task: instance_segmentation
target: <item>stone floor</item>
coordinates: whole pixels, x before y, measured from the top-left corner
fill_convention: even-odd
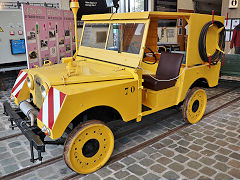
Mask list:
[[[155,143],[114,163],[104,167],[96,172],[88,175],[80,175],[77,179],[88,179],[90,180],[105,179],[109,180],[114,179],[125,179],[129,180],[142,179],[150,180],[159,179],[220,179],[240,179],[240,101],[231,105],[202,120],[198,123],[190,126]],[[113,156],[143,142],[159,135],[184,123],[180,112],[172,116],[171,114],[177,110],[173,109],[168,109],[146,117],[139,123],[132,122],[122,123],[122,127],[114,131],[115,134],[143,123],[160,120],[151,126],[147,127],[116,140]],[[32,165],[29,161],[29,143],[23,135],[18,137],[6,140],[0,142],[0,177]],[[15,179],[61,179],[74,173],[65,164],[63,159],[56,163],[24,175]],[[9,124],[6,116],[2,114],[3,111],[1,102],[8,99],[9,95],[9,91],[2,91],[0,94],[0,138],[20,131],[15,130],[13,131],[8,128]],[[240,96],[240,89],[237,89],[218,98],[208,102],[206,113]],[[221,81],[219,87],[207,89],[208,98],[236,86],[240,86],[240,82],[236,81]],[[62,146],[47,145],[43,161],[61,155],[63,150]]]

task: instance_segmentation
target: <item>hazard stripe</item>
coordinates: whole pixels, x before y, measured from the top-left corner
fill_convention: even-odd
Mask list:
[[[51,87],[46,98],[45,99],[38,115],[38,119],[43,122],[44,125],[50,127],[48,128],[52,129],[61,109],[61,107],[63,103],[66,96],[65,94],[56,89],[52,87]]]
[[[21,83],[12,93],[12,95],[16,97],[16,94],[18,94],[22,88],[25,82],[24,80],[22,83],[21,81]]]
[[[61,107],[60,96],[60,91],[58,91],[58,90],[54,88],[54,120],[56,120],[59,113]]]
[[[50,88],[48,95],[48,126],[51,130],[54,123],[54,109],[53,105],[54,107],[54,102],[53,97],[54,99],[53,94],[53,88]]]
[[[21,75],[23,71],[20,71],[17,77],[17,78]],[[15,81],[15,83],[16,83],[16,82]]]
[[[21,78],[22,80],[22,78],[25,74],[25,72],[21,71],[20,71],[18,76],[14,84],[14,86],[18,83]]]
[[[17,99],[20,93],[20,91],[18,91],[18,92],[15,96]]]
[[[20,79],[20,77],[17,80],[20,79],[18,82],[16,81],[17,84],[15,85],[14,86],[12,90],[13,93],[19,86],[27,78],[27,73],[25,75],[23,75],[23,77]],[[23,74],[23,73],[22,73]]]
[[[26,80],[28,74],[26,72],[20,71],[16,80],[14,84],[13,88],[11,92],[12,96],[16,97],[16,98],[18,97],[23,86]]]
[[[61,106],[64,100],[66,95],[61,92],[60,95],[60,104]]]
[[[40,110],[37,118],[41,121],[42,121],[42,107]]]
[[[48,127],[48,96],[47,99],[46,97],[42,106],[42,120],[43,124],[47,125]]]

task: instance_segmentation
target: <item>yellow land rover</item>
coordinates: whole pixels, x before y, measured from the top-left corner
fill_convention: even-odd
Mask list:
[[[21,70],[12,91],[12,97],[21,110],[29,119],[31,123],[29,124],[14,111],[6,101],[4,105],[5,113],[11,116],[11,120],[19,127],[30,142],[32,153],[32,160],[34,162],[33,147],[40,153],[37,159],[42,160],[41,153],[45,151],[45,135],[54,140],[61,138],[66,131],[68,135],[64,144],[64,158],[67,165],[76,172],[84,174],[96,171],[106,163],[112,154],[114,146],[114,137],[111,130],[105,123],[119,119],[126,122],[132,120],[141,121],[142,117],[169,107],[183,104],[183,116],[187,123],[197,123],[204,114],[207,102],[207,97],[204,90],[196,86],[198,82],[205,81],[209,87],[217,86],[221,64],[220,60],[224,49],[224,17],[207,15],[187,13],[167,12],[139,12],[137,13],[123,13],[95,15],[87,15],[82,18],[84,22],[82,33],[77,52],[74,57],[63,58],[61,64],[44,66],[39,68]],[[186,53],[158,51],[158,23],[167,19],[185,19],[189,26]],[[142,109],[147,106],[147,110]]]

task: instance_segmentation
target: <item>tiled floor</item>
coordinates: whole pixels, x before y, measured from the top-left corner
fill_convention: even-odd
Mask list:
[[[114,163],[104,167],[97,172],[87,175],[81,175],[77,177],[80,179],[87,179],[91,180],[98,179],[130,179],[128,180],[141,179],[152,180],[159,179],[240,179],[240,101],[239,101],[203,119],[199,123],[190,126],[155,143]],[[115,155],[134,146],[146,141],[184,123],[181,113],[177,113],[172,116],[171,113],[176,112],[176,109],[168,109],[146,117],[138,124],[134,122],[123,123],[121,128],[115,134],[126,130],[126,128],[131,128],[137,126],[142,123],[149,122],[160,119],[157,123],[130,134],[115,141],[115,147],[113,155]],[[0,142],[0,177],[32,165],[29,161],[29,143],[23,135],[18,137],[6,140]],[[56,163],[24,175],[15,179],[61,179],[74,173],[65,164],[62,159]],[[240,96],[240,89],[237,89],[218,98],[208,102],[206,113]],[[219,93],[238,85],[240,86],[240,82],[221,81],[220,85],[216,88],[212,88],[207,90],[208,97],[211,97]],[[2,104],[0,103],[0,138],[17,132],[9,129],[8,117],[2,114]],[[62,146],[47,145],[43,161],[61,155],[63,150]],[[9,91],[0,92],[0,102],[2,102],[9,97]],[[168,115],[169,114],[168,118],[162,119]]]

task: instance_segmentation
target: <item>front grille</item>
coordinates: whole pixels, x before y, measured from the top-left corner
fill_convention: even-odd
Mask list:
[[[35,98],[36,106],[39,108],[41,108],[43,101],[41,90],[41,85],[42,83],[39,77],[35,76],[34,79]],[[39,82],[36,82],[36,80],[38,81],[39,79]]]

